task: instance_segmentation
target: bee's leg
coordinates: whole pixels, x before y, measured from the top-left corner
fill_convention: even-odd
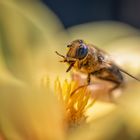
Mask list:
[[[77,88],[71,92],[70,96],[73,96],[75,92],[82,88],[89,86],[89,84],[84,84],[86,85],[82,85]]]
[[[67,60],[65,56],[63,55],[62,55],[56,51],[54,52],[59,56],[63,58],[64,59],[59,61],[61,62],[67,62]]]
[[[87,84],[83,85],[80,86],[73,91],[72,90],[71,96],[73,96],[76,91],[82,88],[89,86],[91,81],[91,79],[90,74],[91,76],[90,72],[87,77]]]
[[[68,72],[69,72],[74,65],[74,63],[71,63],[67,70],[65,71]]]

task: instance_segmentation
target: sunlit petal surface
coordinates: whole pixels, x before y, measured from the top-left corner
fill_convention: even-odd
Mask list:
[[[139,35],[139,31],[132,27],[126,24],[121,23],[117,22],[109,21],[99,21],[101,22],[96,22],[84,24],[79,25],[69,28],[69,30],[68,30],[70,34],[72,39],[84,39],[84,40],[92,43],[97,46],[102,48],[105,49],[105,45],[106,47],[108,43],[113,42],[116,40],[123,38],[127,36],[130,36]]]
[[[140,52],[139,54],[140,50],[140,34],[139,36],[137,35],[138,36],[133,36],[129,37],[121,38],[113,42],[112,42],[108,45],[106,46],[109,48],[108,51],[111,55],[112,58],[117,64],[130,73],[138,77],[140,76]]]

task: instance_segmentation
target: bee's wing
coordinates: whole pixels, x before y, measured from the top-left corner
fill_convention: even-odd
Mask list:
[[[138,81],[140,81],[140,79],[137,78],[124,70],[120,68],[119,69],[120,71],[126,74],[134,79]]]
[[[138,81],[140,81],[140,79],[136,78],[136,77],[126,71],[122,69],[118,66],[116,65],[118,64],[114,64],[116,63],[112,60],[110,55],[106,52],[100,49],[95,46],[94,49],[95,47],[98,52],[98,55],[99,59],[102,59],[101,61],[107,66],[112,65],[112,64],[117,66],[119,70],[129,76]],[[101,57],[102,58],[100,58],[100,57]]]
[[[93,46],[97,51],[97,56],[99,61],[105,63],[103,64],[108,64],[106,65],[111,64],[115,64],[115,63],[109,54],[103,50],[95,46]]]

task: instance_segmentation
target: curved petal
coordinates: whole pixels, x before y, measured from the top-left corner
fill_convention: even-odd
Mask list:
[[[49,90],[45,90],[34,88],[36,87],[32,88],[30,84],[30,88],[24,85],[19,85],[12,83],[4,83],[0,85],[1,92],[0,97],[0,132],[5,139],[22,140],[29,139],[40,140],[44,139],[53,140],[51,139],[58,140],[63,140],[64,138],[64,134],[65,130],[62,115],[62,111],[60,110],[60,106],[57,102],[53,96],[53,95]]]
[[[0,26],[1,24],[2,42],[2,51],[4,55],[8,69],[12,72],[14,76],[20,79],[24,80],[29,81],[34,78],[36,74],[36,69],[38,73],[42,68],[44,70],[42,71],[51,72],[53,71],[58,72],[55,70],[61,68],[58,62],[58,59],[54,52],[55,51],[60,49],[63,50],[61,46],[62,46],[62,37],[64,41],[67,38],[62,27],[60,23],[53,13],[46,7],[38,1],[31,2],[21,1],[20,2],[14,1],[6,1],[2,0],[0,3],[1,19]]]
[[[140,75],[140,60],[139,62],[140,58],[140,37],[138,36],[139,35],[135,36],[131,35],[133,36],[121,38],[117,40],[110,43],[106,46],[104,47],[108,48],[108,52],[109,52],[112,58],[119,66],[129,73],[130,73],[135,76],[138,76],[139,79]]]
[[[131,35],[139,34],[138,30],[126,24],[118,22],[108,21],[99,21],[101,22],[85,23],[87,24],[78,25],[73,27],[68,30],[73,40],[74,39],[78,39],[80,38],[85,40],[86,41],[90,41],[88,42],[92,43],[97,46],[105,48],[104,47],[104,45],[106,45],[111,42],[120,38],[122,38]]]

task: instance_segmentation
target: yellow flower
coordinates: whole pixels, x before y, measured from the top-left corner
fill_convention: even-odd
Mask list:
[[[103,101],[105,90],[100,88],[92,92],[86,87],[80,89],[73,93],[84,81],[83,79],[75,80],[70,78],[71,76],[65,73],[66,67],[58,62],[58,58],[54,52],[58,50],[65,54],[66,41],[75,38],[84,38],[92,42],[92,37],[94,38],[95,44],[102,46],[106,44],[108,51],[114,45],[118,46],[123,42],[127,47],[132,40],[132,38],[124,38],[127,40],[123,40],[122,36],[131,35],[137,35],[137,31],[125,25],[114,23],[101,23],[88,25],[84,25],[68,30],[70,37],[67,33],[55,15],[47,8],[42,5],[40,1],[32,2],[22,1],[0,0],[0,30],[1,34],[0,39],[0,138],[3,140],[64,140],[97,140],[127,138],[138,138],[140,130],[138,109],[139,105],[139,84],[128,79],[128,87],[123,92],[125,95],[117,101],[117,105],[97,101],[95,94],[100,95],[100,99]],[[140,44],[137,37],[134,40],[136,49],[138,44]],[[112,36],[106,36],[108,30]],[[138,75],[138,67],[134,74]],[[131,92],[135,92],[136,94],[131,95]],[[127,130],[123,127],[124,123]],[[101,31],[97,30],[97,26]],[[114,30],[118,32],[114,34]],[[118,38],[122,38],[122,40],[118,40]],[[96,87],[96,84],[91,87]],[[93,28],[94,33],[91,32]],[[94,37],[91,35],[95,33]]]
[[[69,127],[73,127],[85,122],[87,116],[85,116],[85,113],[87,109],[91,106],[92,106],[95,101],[95,99],[89,100],[91,99],[91,95],[90,91],[87,90],[87,87],[82,88],[84,89],[80,89],[76,91],[75,91],[79,86],[79,84],[74,81],[68,82],[66,79],[63,84],[64,85],[61,85],[59,79],[57,79],[55,85],[56,83],[56,91],[65,108],[66,116],[66,120],[69,126]]]

